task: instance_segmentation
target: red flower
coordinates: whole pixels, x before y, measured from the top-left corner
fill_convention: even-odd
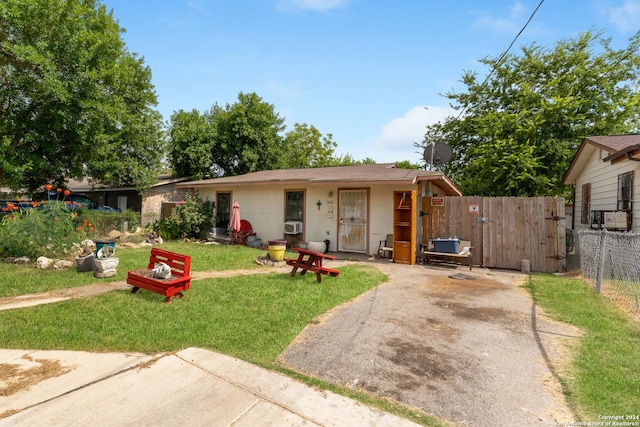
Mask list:
[[[38,206],[38,202],[34,201],[32,201],[31,204],[32,207],[36,207]]]
[[[62,191],[62,189],[61,188],[57,188],[56,191],[57,193],[61,193]]]
[[[68,199],[66,202],[67,206],[71,205],[71,203]]]
[[[50,191],[52,189],[52,185],[50,184],[49,184],[45,185],[45,187],[46,191]]]
[[[65,196],[69,196],[71,193],[71,191],[67,189],[65,191],[64,189],[64,194]]]

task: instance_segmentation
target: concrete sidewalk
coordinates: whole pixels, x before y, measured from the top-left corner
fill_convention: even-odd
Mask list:
[[[199,348],[188,348],[179,352],[153,356],[138,354],[53,351],[0,350],[0,426],[18,425],[41,426],[76,426],[97,425],[102,426],[151,425],[156,426],[195,425],[218,426],[416,426],[408,420],[371,409],[346,397],[304,385],[286,376],[237,359]]]

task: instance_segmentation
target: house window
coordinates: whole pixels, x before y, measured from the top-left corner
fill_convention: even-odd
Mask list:
[[[304,205],[304,191],[286,191],[285,221],[303,221]]]
[[[582,185],[582,205],[581,220],[581,224],[590,224],[591,192],[591,184],[587,183]]]
[[[633,193],[633,189],[634,173],[635,172],[631,171],[626,173],[618,175],[618,187],[617,210],[632,210]]]
[[[231,193],[216,193],[216,208],[215,227],[220,228],[228,228],[230,224],[231,198]]]

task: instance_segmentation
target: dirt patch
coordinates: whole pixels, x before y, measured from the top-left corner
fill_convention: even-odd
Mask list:
[[[21,358],[28,363],[20,364],[0,364],[0,396],[5,397],[28,389],[39,382],[49,378],[61,376],[72,369],[62,366],[58,360],[34,359],[26,355]]]

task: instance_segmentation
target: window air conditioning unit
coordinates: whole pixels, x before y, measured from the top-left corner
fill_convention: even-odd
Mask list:
[[[627,230],[627,212],[623,211],[616,211],[612,212],[604,212],[604,224],[605,228],[610,229]]]
[[[302,233],[302,229],[303,223],[299,221],[289,221],[284,223],[284,233],[287,234],[297,234]]]

